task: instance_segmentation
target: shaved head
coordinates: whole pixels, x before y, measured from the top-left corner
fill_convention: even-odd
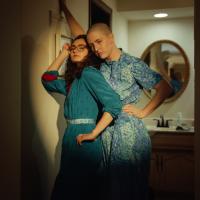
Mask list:
[[[111,30],[108,25],[107,25],[104,23],[96,23],[90,27],[87,33],[87,40],[90,46],[95,54],[102,59],[113,59],[113,55],[115,55],[115,52],[118,52],[118,49],[115,43],[114,38],[114,37]]]
[[[112,34],[112,32],[110,28],[107,24],[103,23],[95,23],[97,24],[93,24],[89,29],[87,32],[87,34],[91,33],[92,32],[96,32],[97,31],[102,33],[106,35]]]

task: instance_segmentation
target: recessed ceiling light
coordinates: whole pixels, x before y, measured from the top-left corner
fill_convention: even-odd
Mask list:
[[[166,13],[158,13],[153,15],[155,16],[153,17],[159,18],[163,18],[168,16],[168,14]]]

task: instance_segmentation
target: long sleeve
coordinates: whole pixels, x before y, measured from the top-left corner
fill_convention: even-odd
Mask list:
[[[82,75],[82,79],[84,83],[89,91],[94,97],[96,100],[100,102],[103,107],[103,112],[108,112],[113,116],[111,117],[116,118],[119,113],[121,112],[122,106],[119,95],[116,93],[115,92],[106,81],[100,71],[92,67],[88,67],[84,69]]]
[[[63,79],[59,79],[58,75],[59,77],[58,71],[46,71],[42,76],[42,83],[45,89],[49,92],[55,92],[60,93],[64,95],[68,94],[67,93],[67,88],[66,81]]]

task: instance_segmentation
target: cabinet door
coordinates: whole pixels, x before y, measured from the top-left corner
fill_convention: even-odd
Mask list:
[[[160,178],[160,172],[161,174],[159,163],[159,154],[155,153],[152,153],[151,158],[151,166],[150,171],[149,184],[150,186],[154,191],[159,189],[158,186],[159,186]]]
[[[162,172],[161,175],[160,188],[164,191],[166,191],[178,193],[193,193],[194,189],[194,184],[193,186],[194,178],[194,162],[193,153],[189,152],[170,152],[166,153],[162,153],[162,156],[160,166]]]

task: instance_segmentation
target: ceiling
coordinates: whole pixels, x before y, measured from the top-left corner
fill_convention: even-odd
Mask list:
[[[194,0],[166,0],[168,1],[160,0],[117,0],[117,10],[128,20],[159,20],[155,18],[152,15],[158,12],[165,12],[169,13],[167,18],[176,18],[189,17],[193,17],[194,15]]]

